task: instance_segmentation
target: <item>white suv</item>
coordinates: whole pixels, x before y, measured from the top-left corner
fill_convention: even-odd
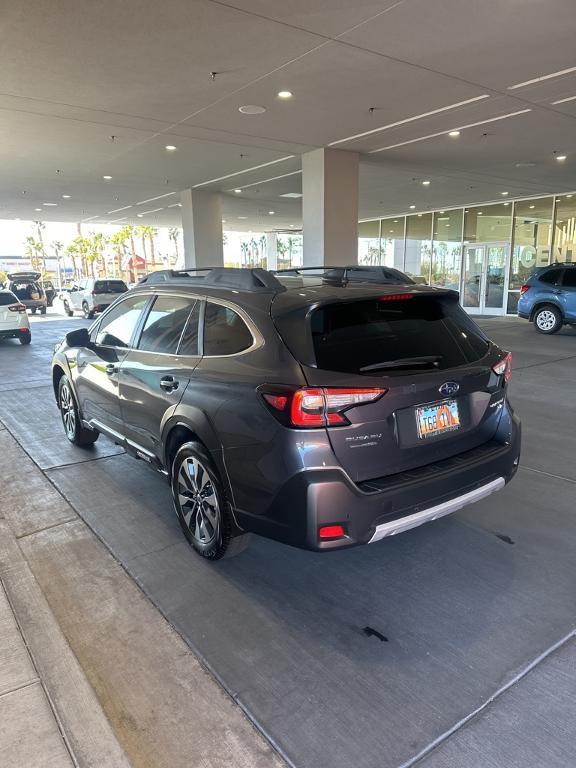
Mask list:
[[[30,327],[25,305],[11,291],[0,289],[0,339],[7,338],[18,338],[21,344],[29,344],[31,341],[31,336]]]
[[[82,281],[64,293],[62,298],[64,309],[68,316],[72,316],[75,310],[82,311],[87,320],[93,318],[95,314],[103,311],[122,294],[128,290],[126,283],[118,279],[99,279],[89,278]]]

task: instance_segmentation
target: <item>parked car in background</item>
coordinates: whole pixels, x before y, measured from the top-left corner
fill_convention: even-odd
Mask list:
[[[557,263],[535,269],[521,289],[517,310],[519,316],[533,322],[537,331],[544,334],[554,334],[565,324],[576,325],[576,263]]]
[[[45,293],[40,280],[41,276],[41,272],[31,271],[22,272],[8,273],[8,281],[5,287],[14,294],[22,305],[23,305],[34,314],[39,310],[41,314],[46,314],[47,306],[47,301]]]
[[[265,269],[219,269],[175,272],[161,284],[144,283],[122,297],[89,328],[73,330],[55,350],[52,373],[54,392],[68,441],[80,446],[91,445],[102,433],[170,478],[174,506],[186,538],[198,553],[212,561],[243,549],[249,531],[310,550],[326,550],[370,543],[453,512],[502,488],[516,474],[520,453],[520,425],[506,397],[512,356],[494,344],[459,306],[457,292],[416,285],[355,283],[289,288]]]
[[[22,345],[30,344],[31,340],[31,335],[29,322],[25,306],[12,291],[0,289],[0,339],[9,338],[18,339]]]
[[[75,311],[81,311],[86,319],[91,319],[98,313],[102,312],[122,294],[128,290],[126,283],[119,279],[101,279],[87,278],[62,293],[62,300],[65,312],[68,316],[72,316]]]

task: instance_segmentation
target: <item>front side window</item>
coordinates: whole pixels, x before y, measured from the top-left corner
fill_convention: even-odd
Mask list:
[[[244,321],[237,312],[227,307],[209,302],[206,306],[204,326],[204,355],[211,356],[232,355],[243,351],[249,348],[253,342],[252,334]]]
[[[166,296],[157,296],[146,320],[137,349],[144,351],[168,354],[176,354],[179,342],[191,311],[195,304],[195,300],[186,297]]]
[[[103,316],[99,326],[95,342],[99,345],[117,347],[129,347],[132,336],[142,312],[148,300],[148,296],[139,296],[131,297],[121,302]]]

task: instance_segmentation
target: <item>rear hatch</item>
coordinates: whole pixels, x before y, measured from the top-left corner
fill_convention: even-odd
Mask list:
[[[357,482],[407,471],[463,453],[491,440],[497,430],[504,393],[505,377],[494,372],[493,367],[506,355],[490,342],[459,306],[457,293],[417,287],[401,294],[368,295],[361,298],[330,300],[301,308],[301,323],[297,324],[294,311],[274,318],[279,331],[300,363],[309,386],[329,392],[362,388],[376,392],[376,399],[345,409],[343,422],[326,428],[334,451],[343,468]]]
[[[121,280],[108,279],[104,280],[96,280],[94,286],[92,293],[95,305],[109,305],[118,298],[118,296],[124,293],[128,290],[126,283]]]
[[[0,291],[0,330],[9,330],[20,327],[21,323],[21,313],[9,309],[9,307],[14,307],[20,304],[19,300],[13,293],[6,291]]]

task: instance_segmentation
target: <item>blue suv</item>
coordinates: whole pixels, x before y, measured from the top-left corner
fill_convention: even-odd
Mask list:
[[[536,329],[542,334],[554,334],[565,324],[576,324],[576,263],[556,263],[545,267],[537,268],[520,289],[521,293],[518,305],[518,316],[533,321]]]

